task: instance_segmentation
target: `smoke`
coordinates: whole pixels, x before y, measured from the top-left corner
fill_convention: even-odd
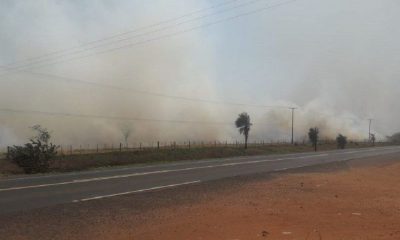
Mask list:
[[[107,144],[124,142],[123,130],[130,129],[129,143],[199,140],[234,140],[240,137],[233,123],[238,113],[245,111],[249,113],[254,124],[249,137],[255,140],[289,140],[291,133],[291,111],[287,109],[231,106],[187,101],[140,94],[130,89],[160,93],[168,95],[234,102],[298,107],[295,112],[295,136],[298,141],[304,140],[309,127],[319,127],[323,138],[334,138],[339,132],[353,139],[368,139],[368,118],[373,118],[373,131],[380,139],[400,129],[396,120],[400,115],[397,102],[400,90],[398,65],[399,61],[397,44],[400,33],[394,24],[400,20],[395,9],[400,8],[395,1],[341,1],[325,5],[316,1],[305,1],[280,8],[266,14],[256,15],[210,28],[191,31],[178,36],[106,53],[59,63],[29,70],[74,78],[94,83],[118,86],[125,89],[110,89],[21,72],[1,77],[0,108],[7,108],[159,120],[182,120],[183,122],[110,120],[95,118],[68,117],[27,114],[0,113],[0,146],[24,142],[32,133],[28,127],[38,123],[53,131],[53,140],[60,144]],[[216,1],[169,1],[157,0],[140,4],[133,1],[67,1],[3,1],[0,5],[0,52],[0,65],[47,54],[128,30],[135,26],[144,26],[212,6]],[[212,17],[177,27],[178,30],[219,19]],[[169,30],[127,41],[131,43],[161,36]],[[105,49],[121,46],[123,43],[116,43]],[[184,123],[186,121],[194,121],[203,123]],[[96,53],[95,48],[87,53]],[[260,3],[252,8],[264,6]]]

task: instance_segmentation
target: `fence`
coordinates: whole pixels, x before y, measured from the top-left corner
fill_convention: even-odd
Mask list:
[[[69,155],[90,154],[101,153],[124,152],[147,151],[163,150],[186,149],[213,148],[241,148],[245,145],[243,141],[205,141],[165,142],[158,141],[148,143],[142,142],[131,144],[124,144],[120,143],[116,144],[96,144],[92,145],[88,144],[84,145],[60,145],[58,152],[59,155]],[[266,147],[291,145],[289,141],[283,141],[260,140],[248,142],[248,148],[261,147]],[[319,145],[328,144],[336,144],[336,141],[327,139],[325,140],[320,140]],[[350,144],[359,145],[370,143],[367,141],[349,141]],[[5,152],[0,152],[0,159],[4,159],[7,158],[8,152],[8,147]],[[303,141],[294,143],[296,145],[305,145],[309,144],[308,141],[303,140]]]
[[[240,148],[244,146],[244,141],[204,141],[166,142],[156,141],[158,142],[145,143],[123,144],[124,143],[113,144],[77,145],[61,145],[58,151],[59,154],[64,155],[84,154],[97,153],[123,152],[134,151],[141,151],[162,150],[185,149],[212,148],[220,148],[225,147],[236,148]],[[288,145],[291,143],[284,141],[277,142],[271,141],[253,141],[248,143],[249,147],[271,146],[274,145]]]

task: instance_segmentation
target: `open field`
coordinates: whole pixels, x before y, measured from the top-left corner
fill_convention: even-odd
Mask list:
[[[263,173],[239,176],[169,189],[151,191],[138,194],[132,194],[74,204],[68,203],[27,211],[0,215],[0,235],[6,239],[78,239],[121,240],[162,239],[166,240],[201,239],[214,240],[231,239],[334,240],[340,239],[385,240],[400,239],[400,156],[399,151],[346,161],[333,162],[273,173]]]
[[[297,145],[285,144],[250,144],[246,151],[242,146],[222,145],[193,146],[189,148],[186,146],[178,146],[170,148],[147,148],[128,150],[130,149],[115,149],[112,151],[98,153],[92,150],[82,150],[82,153],[68,154],[60,154],[51,164],[51,172],[61,172],[85,170],[94,168],[138,164],[146,164],[190,160],[197,160],[213,158],[219,158],[239,156],[249,156],[307,152],[314,151],[310,145],[301,144]],[[23,172],[20,168],[4,158],[4,154],[2,160],[0,157],[0,174],[6,175],[9,174],[22,174]],[[332,150],[337,148],[336,143],[325,143],[319,145],[319,150]],[[371,145],[367,143],[349,143],[347,148],[357,148],[370,147]],[[377,146],[384,146],[389,145],[388,143],[378,143]]]

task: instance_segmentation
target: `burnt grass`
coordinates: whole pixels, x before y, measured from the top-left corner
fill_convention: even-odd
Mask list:
[[[299,145],[281,144],[267,144],[269,145],[249,146],[248,150],[242,147],[222,146],[213,147],[213,146],[204,147],[165,149],[147,149],[127,151],[126,150],[103,153],[87,153],[67,155],[58,155],[51,163],[50,172],[65,172],[86,170],[95,168],[130,165],[139,165],[193,160],[212,159],[231,157],[265,155],[280,154],[309,152],[313,151],[312,146],[303,144]],[[24,172],[9,160],[4,159],[0,161],[0,174],[6,175],[15,174],[21,174]],[[319,144],[319,151],[332,150],[338,147],[333,143]],[[350,143],[347,148],[355,148],[370,147],[370,144],[360,143]]]

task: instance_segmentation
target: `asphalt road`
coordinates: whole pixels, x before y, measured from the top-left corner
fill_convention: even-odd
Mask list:
[[[117,197],[122,195],[133,194],[160,189],[176,187],[230,177],[267,172],[274,172],[332,162],[376,156],[400,152],[400,146],[329,151],[313,153],[305,153],[278,155],[242,157],[193,161],[137,167],[113,168],[100,170],[39,176],[6,178],[0,179],[0,214],[11,213],[65,203],[78,204],[82,202],[95,201],[99,199]]]

